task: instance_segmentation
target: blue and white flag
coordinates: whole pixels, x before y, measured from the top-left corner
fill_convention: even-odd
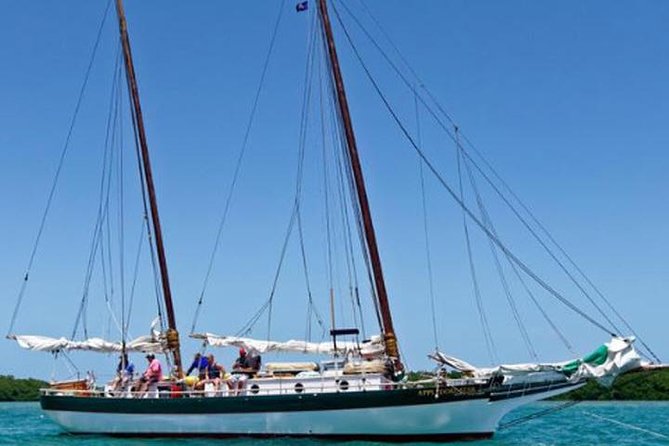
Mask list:
[[[299,12],[305,11],[308,10],[308,1],[301,1],[296,4],[296,11]]]

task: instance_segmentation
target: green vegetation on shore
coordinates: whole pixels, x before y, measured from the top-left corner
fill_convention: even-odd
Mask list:
[[[617,378],[612,387],[606,388],[593,381],[589,382],[583,387],[574,391],[553,398],[557,400],[632,400],[665,401],[669,400],[669,369],[630,373]]]
[[[35,379],[17,379],[12,376],[0,375],[0,401],[35,401],[39,399],[39,389],[48,386],[48,383]]]

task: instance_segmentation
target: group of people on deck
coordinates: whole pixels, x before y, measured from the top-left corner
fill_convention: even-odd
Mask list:
[[[221,386],[225,383],[230,395],[237,395],[242,393],[245,388],[247,379],[257,373],[260,369],[261,359],[257,354],[249,355],[244,348],[240,348],[238,357],[235,361],[232,368],[232,374],[227,374],[224,366],[216,362],[213,353],[205,356],[200,353],[196,353],[193,361],[185,375],[189,376],[193,371],[198,370],[198,380],[194,386],[194,390],[204,391],[207,384],[211,384],[216,392],[221,391]],[[148,366],[144,373],[133,383],[135,369],[134,365],[130,362],[127,353],[120,356],[115,377],[111,384],[112,391],[117,392],[132,388],[138,397],[144,396],[152,384],[159,382],[163,377],[161,364],[154,354],[150,353],[146,355]]]
[[[212,384],[217,392],[221,389],[222,384],[225,384],[231,394],[237,395],[243,391],[245,387],[247,379],[257,373],[260,368],[261,359],[259,355],[249,355],[244,348],[240,348],[239,352],[239,356],[234,363],[232,369],[232,374],[227,374],[224,366],[216,362],[213,354],[205,356],[200,353],[196,353],[193,361],[185,375],[188,376],[197,369],[199,381],[194,386],[195,390],[204,390],[207,384]]]
[[[133,383],[135,368],[134,364],[130,361],[126,352],[120,356],[118,365],[116,371],[116,375],[111,384],[112,392],[116,392],[133,389],[140,398],[148,391],[150,386],[158,382],[162,379],[162,367],[159,360],[155,356],[155,354],[151,353],[147,354],[146,358],[148,362],[148,366],[144,373],[140,376],[138,380]]]

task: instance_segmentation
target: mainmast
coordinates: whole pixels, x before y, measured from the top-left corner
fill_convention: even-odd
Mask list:
[[[116,0],[116,8],[119,21],[119,26],[127,76],[134,113],[133,114],[139,140],[142,163],[142,169],[149,199],[151,216],[161,277],[162,288],[168,321],[167,344],[173,355],[175,370],[178,377],[182,376],[182,366],[179,339],[174,312],[161,228],[151,167],[148,146],[141,108],[137,83],[133,63],[129,38],[122,0]]]
[[[336,89],[340,113],[343,121],[349,158],[362,218],[366,242],[369,253],[383,326],[386,354],[394,360],[396,370],[402,370],[398,346],[391,316],[386,288],[370,209],[355,137],[345,92],[344,86],[331,26],[328,14],[326,0],[318,0],[322,26],[327,43],[331,67]]]

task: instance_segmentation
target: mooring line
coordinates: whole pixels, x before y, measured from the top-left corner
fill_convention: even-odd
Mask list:
[[[500,431],[532,420],[541,417],[572,407],[581,402],[582,401],[569,401],[558,406],[554,407],[550,407],[515,419],[509,422],[505,423],[499,425],[497,430]]]
[[[669,436],[643,428],[626,423],[604,417],[600,415],[594,414],[589,412],[585,412],[586,414],[595,418],[615,424],[635,430],[642,432],[664,439],[669,440]]]

